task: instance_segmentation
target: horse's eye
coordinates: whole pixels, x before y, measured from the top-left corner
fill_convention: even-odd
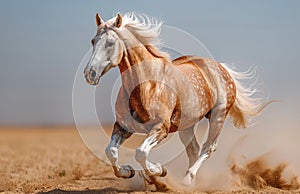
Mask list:
[[[114,41],[112,40],[107,40],[105,46],[106,47],[111,47],[114,43]]]

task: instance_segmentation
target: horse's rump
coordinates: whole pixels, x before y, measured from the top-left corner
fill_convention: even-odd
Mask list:
[[[254,70],[246,72],[237,72],[229,68],[224,64],[218,62],[212,59],[201,58],[194,56],[182,56],[172,61],[174,62],[172,63],[181,70],[189,77],[193,80],[193,75],[201,75],[204,81],[199,82],[202,91],[204,90],[207,95],[206,97],[210,99],[210,101],[206,101],[206,103],[211,104],[211,109],[218,100],[227,100],[226,112],[229,113],[234,125],[239,128],[245,128],[249,122],[250,117],[255,116],[261,112],[268,104],[263,105],[262,99],[252,97],[256,92],[256,90],[250,87],[246,87],[240,82],[246,79],[251,79],[255,74]],[[202,98],[206,96],[200,95],[199,98]],[[224,93],[224,96],[220,95],[220,93]],[[186,69],[191,69],[195,69],[192,71]],[[227,99],[219,99],[223,97]],[[200,106],[204,106],[204,104],[200,104]],[[208,113],[211,110],[207,110]]]

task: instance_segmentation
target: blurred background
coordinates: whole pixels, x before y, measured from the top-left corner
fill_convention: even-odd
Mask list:
[[[90,41],[95,33],[95,13],[99,12],[104,20],[111,18],[118,12],[123,13],[130,11],[147,14],[165,22],[165,24],[176,27],[190,33],[205,44],[215,58],[221,62],[234,63],[238,70],[245,70],[251,65],[257,65],[263,69],[259,72],[260,80],[264,83],[265,93],[272,99],[278,99],[282,102],[271,105],[260,118],[261,123],[277,122],[276,127],[299,126],[300,90],[298,85],[300,80],[299,75],[300,66],[298,61],[300,46],[300,2],[295,0],[282,1],[278,0],[270,1],[215,1],[211,2],[201,1],[183,1],[174,3],[174,1],[128,1],[124,2],[116,1],[79,1],[75,0],[59,1],[18,1],[0,1],[0,66],[0,124],[5,126],[16,125],[20,126],[29,125],[51,126],[56,125],[74,125],[72,110],[72,88],[75,74],[82,58],[91,46]],[[114,118],[110,101],[111,88],[118,75],[118,70],[112,70],[103,79],[102,85],[98,86],[96,98],[99,118],[106,123],[112,123]]]
[[[289,164],[292,174],[300,177],[300,154],[299,150],[300,124],[300,86],[300,66],[299,62],[300,52],[300,1],[296,0],[208,1],[197,0],[185,1],[142,1],[66,0],[62,1],[54,0],[49,1],[29,0],[25,1],[9,0],[0,0],[0,160],[0,191],[16,191],[24,193],[34,193],[57,188],[83,190],[115,187],[118,192],[123,189],[128,189],[126,182],[114,177],[111,167],[103,163],[92,155],[89,150],[105,161],[104,149],[109,138],[96,130],[92,133],[84,126],[80,132],[81,138],[75,129],[72,106],[72,90],[76,73],[83,58],[91,47],[90,41],[96,32],[95,15],[98,11],[104,20],[108,20],[118,12],[122,14],[133,11],[155,17],[166,24],[188,32],[204,44],[216,60],[234,65],[238,71],[246,71],[252,64],[260,67],[257,84],[264,96],[281,101],[271,104],[255,121],[256,125],[244,130],[238,130],[228,121],[220,138],[218,150],[199,171],[197,186],[202,189],[224,189],[227,185],[231,191],[231,184],[236,185],[236,178],[232,181],[230,170],[233,165],[246,163],[253,158],[265,157],[268,162]],[[119,75],[118,69],[113,69],[104,76],[96,90],[95,101],[98,118],[102,125],[108,126],[105,131],[109,134],[114,120],[112,96],[112,89]],[[183,177],[188,163],[184,151],[178,158],[167,165],[170,177]],[[80,122],[94,127],[95,123],[89,114],[85,114],[83,106]],[[86,84],[82,72],[78,72],[82,89],[94,89]],[[125,143],[137,145],[140,141],[132,138]],[[180,46],[185,45],[179,37],[176,42]],[[80,183],[74,182],[83,176],[87,176]],[[94,141],[87,141],[85,134]],[[30,130],[12,130],[16,128]],[[166,152],[157,156],[166,156]],[[121,150],[119,154],[127,154]],[[175,142],[174,146],[181,146]],[[207,125],[203,123],[204,130]],[[132,147],[132,153],[136,147]]]

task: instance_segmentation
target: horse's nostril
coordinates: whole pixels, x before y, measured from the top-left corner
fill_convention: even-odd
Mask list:
[[[92,70],[90,72],[91,79],[92,77],[94,79],[96,76],[96,71]]]

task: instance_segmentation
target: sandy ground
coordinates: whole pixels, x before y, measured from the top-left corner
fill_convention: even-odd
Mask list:
[[[141,188],[134,186],[134,182],[129,180],[119,179],[114,176],[111,166],[103,162],[87,149],[76,129],[68,127],[52,128],[38,128],[0,128],[0,193],[36,193],[41,192],[56,193],[140,193],[151,192],[154,188],[150,186],[146,191]],[[191,192],[196,193],[300,193],[297,176],[290,177],[287,181],[282,175],[286,164],[280,163],[273,168],[269,168],[262,158],[247,162],[249,163],[244,165],[237,163],[227,165],[229,170],[222,172],[227,174],[217,178],[222,182],[227,175],[236,179],[235,184],[229,184],[229,187],[212,186],[205,191],[201,189],[187,190],[170,187],[170,193],[187,193]],[[208,171],[203,169],[200,181]],[[211,163],[217,162],[215,157]]]

